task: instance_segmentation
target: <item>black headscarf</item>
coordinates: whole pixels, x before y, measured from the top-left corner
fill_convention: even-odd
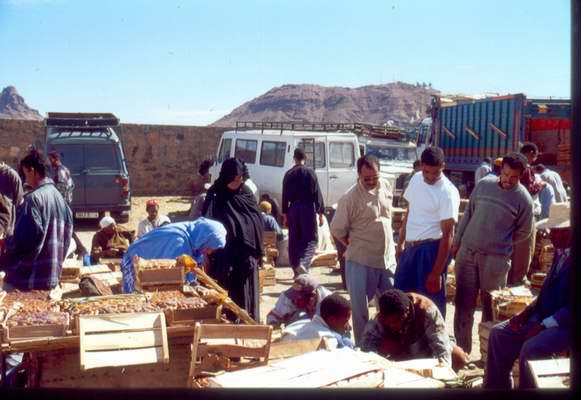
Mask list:
[[[260,209],[253,194],[249,188],[243,184],[238,189],[233,191],[226,186],[238,176],[244,175],[244,165],[242,161],[235,158],[229,158],[224,161],[218,178],[208,191],[202,210],[202,215],[221,222],[227,230],[227,242],[226,247],[234,251],[240,251],[244,254],[249,254],[259,259],[262,255],[262,237],[264,229],[264,224]]]

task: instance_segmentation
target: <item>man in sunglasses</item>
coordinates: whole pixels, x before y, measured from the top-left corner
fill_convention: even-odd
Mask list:
[[[364,328],[369,319],[368,303],[375,295],[393,287],[395,264],[395,256],[391,216],[393,196],[392,189],[388,182],[380,178],[380,161],[374,156],[366,155],[357,160],[358,182],[339,200],[336,212],[330,226],[333,236],[346,247],[346,274],[347,288],[351,299],[354,336],[357,344],[361,340]]]

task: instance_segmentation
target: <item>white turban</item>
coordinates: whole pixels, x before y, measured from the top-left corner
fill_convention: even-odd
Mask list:
[[[113,224],[116,224],[115,220],[110,216],[105,216],[100,220],[99,225],[101,229],[105,228]]]

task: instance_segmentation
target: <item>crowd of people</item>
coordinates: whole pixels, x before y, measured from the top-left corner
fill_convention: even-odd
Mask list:
[[[260,199],[244,162],[236,158],[224,159],[218,178],[210,185],[208,161],[201,165],[193,190],[195,195],[188,221],[172,223],[167,216],[160,214],[157,200],[147,201],[147,217],[137,226],[137,233],[117,224],[109,215],[101,219],[89,252],[92,264],[106,257],[122,258],[123,293],[137,291],[132,258],[172,258],[189,253],[255,321],[260,321],[259,269],[263,259],[263,232],[273,230],[281,241],[285,236],[279,222],[288,229],[288,252],[295,283],[280,295],[274,308],[267,313],[266,323],[282,329],[283,341],[327,338],[333,347],[349,347],[374,352],[394,360],[434,357],[458,371],[469,361],[477,296],[481,296],[483,322],[493,320],[491,291],[525,282],[532,256],[537,228],[549,231],[556,251],[555,261],[537,300],[520,314],[491,331],[484,385],[491,388],[510,388],[510,370],[516,358],[520,357],[521,387],[533,386],[526,361],[567,350],[570,345],[570,230],[568,198],[559,175],[540,164],[532,166],[539,154],[535,144],[525,143],[519,153],[511,153],[494,161],[486,158],[475,174],[475,184],[463,217],[459,219],[460,193],[443,172],[446,166],[444,152],[438,147],[426,147],[405,186],[403,196],[407,209],[395,242],[392,221],[394,188],[381,177],[379,159],[367,154],[357,160],[358,179],[339,201],[329,227],[335,241],[345,248],[345,274],[349,300],[319,284],[309,272],[317,248],[318,228],[324,224],[325,206],[315,171],[306,166],[306,153],[300,147],[294,150],[295,165],[284,175],[281,207],[267,196]],[[39,151],[33,150],[19,162],[25,183],[15,170],[0,163],[0,269],[6,273],[4,290],[58,289],[61,270],[72,240],[80,257],[88,254],[74,233],[71,204],[74,182],[56,152],[49,155],[50,168]],[[455,259],[456,290],[453,333],[446,330],[446,285],[448,266]],[[369,303],[375,298],[378,313],[370,318]]]

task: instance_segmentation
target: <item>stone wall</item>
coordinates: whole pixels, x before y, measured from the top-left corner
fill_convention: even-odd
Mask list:
[[[122,124],[117,130],[122,142],[131,179],[131,186],[133,195],[180,195],[189,193],[189,185],[201,161],[207,158],[214,158],[220,137],[227,128],[186,126]],[[15,166],[31,144],[42,147],[44,131],[43,123],[36,121],[0,119],[0,160]]]

